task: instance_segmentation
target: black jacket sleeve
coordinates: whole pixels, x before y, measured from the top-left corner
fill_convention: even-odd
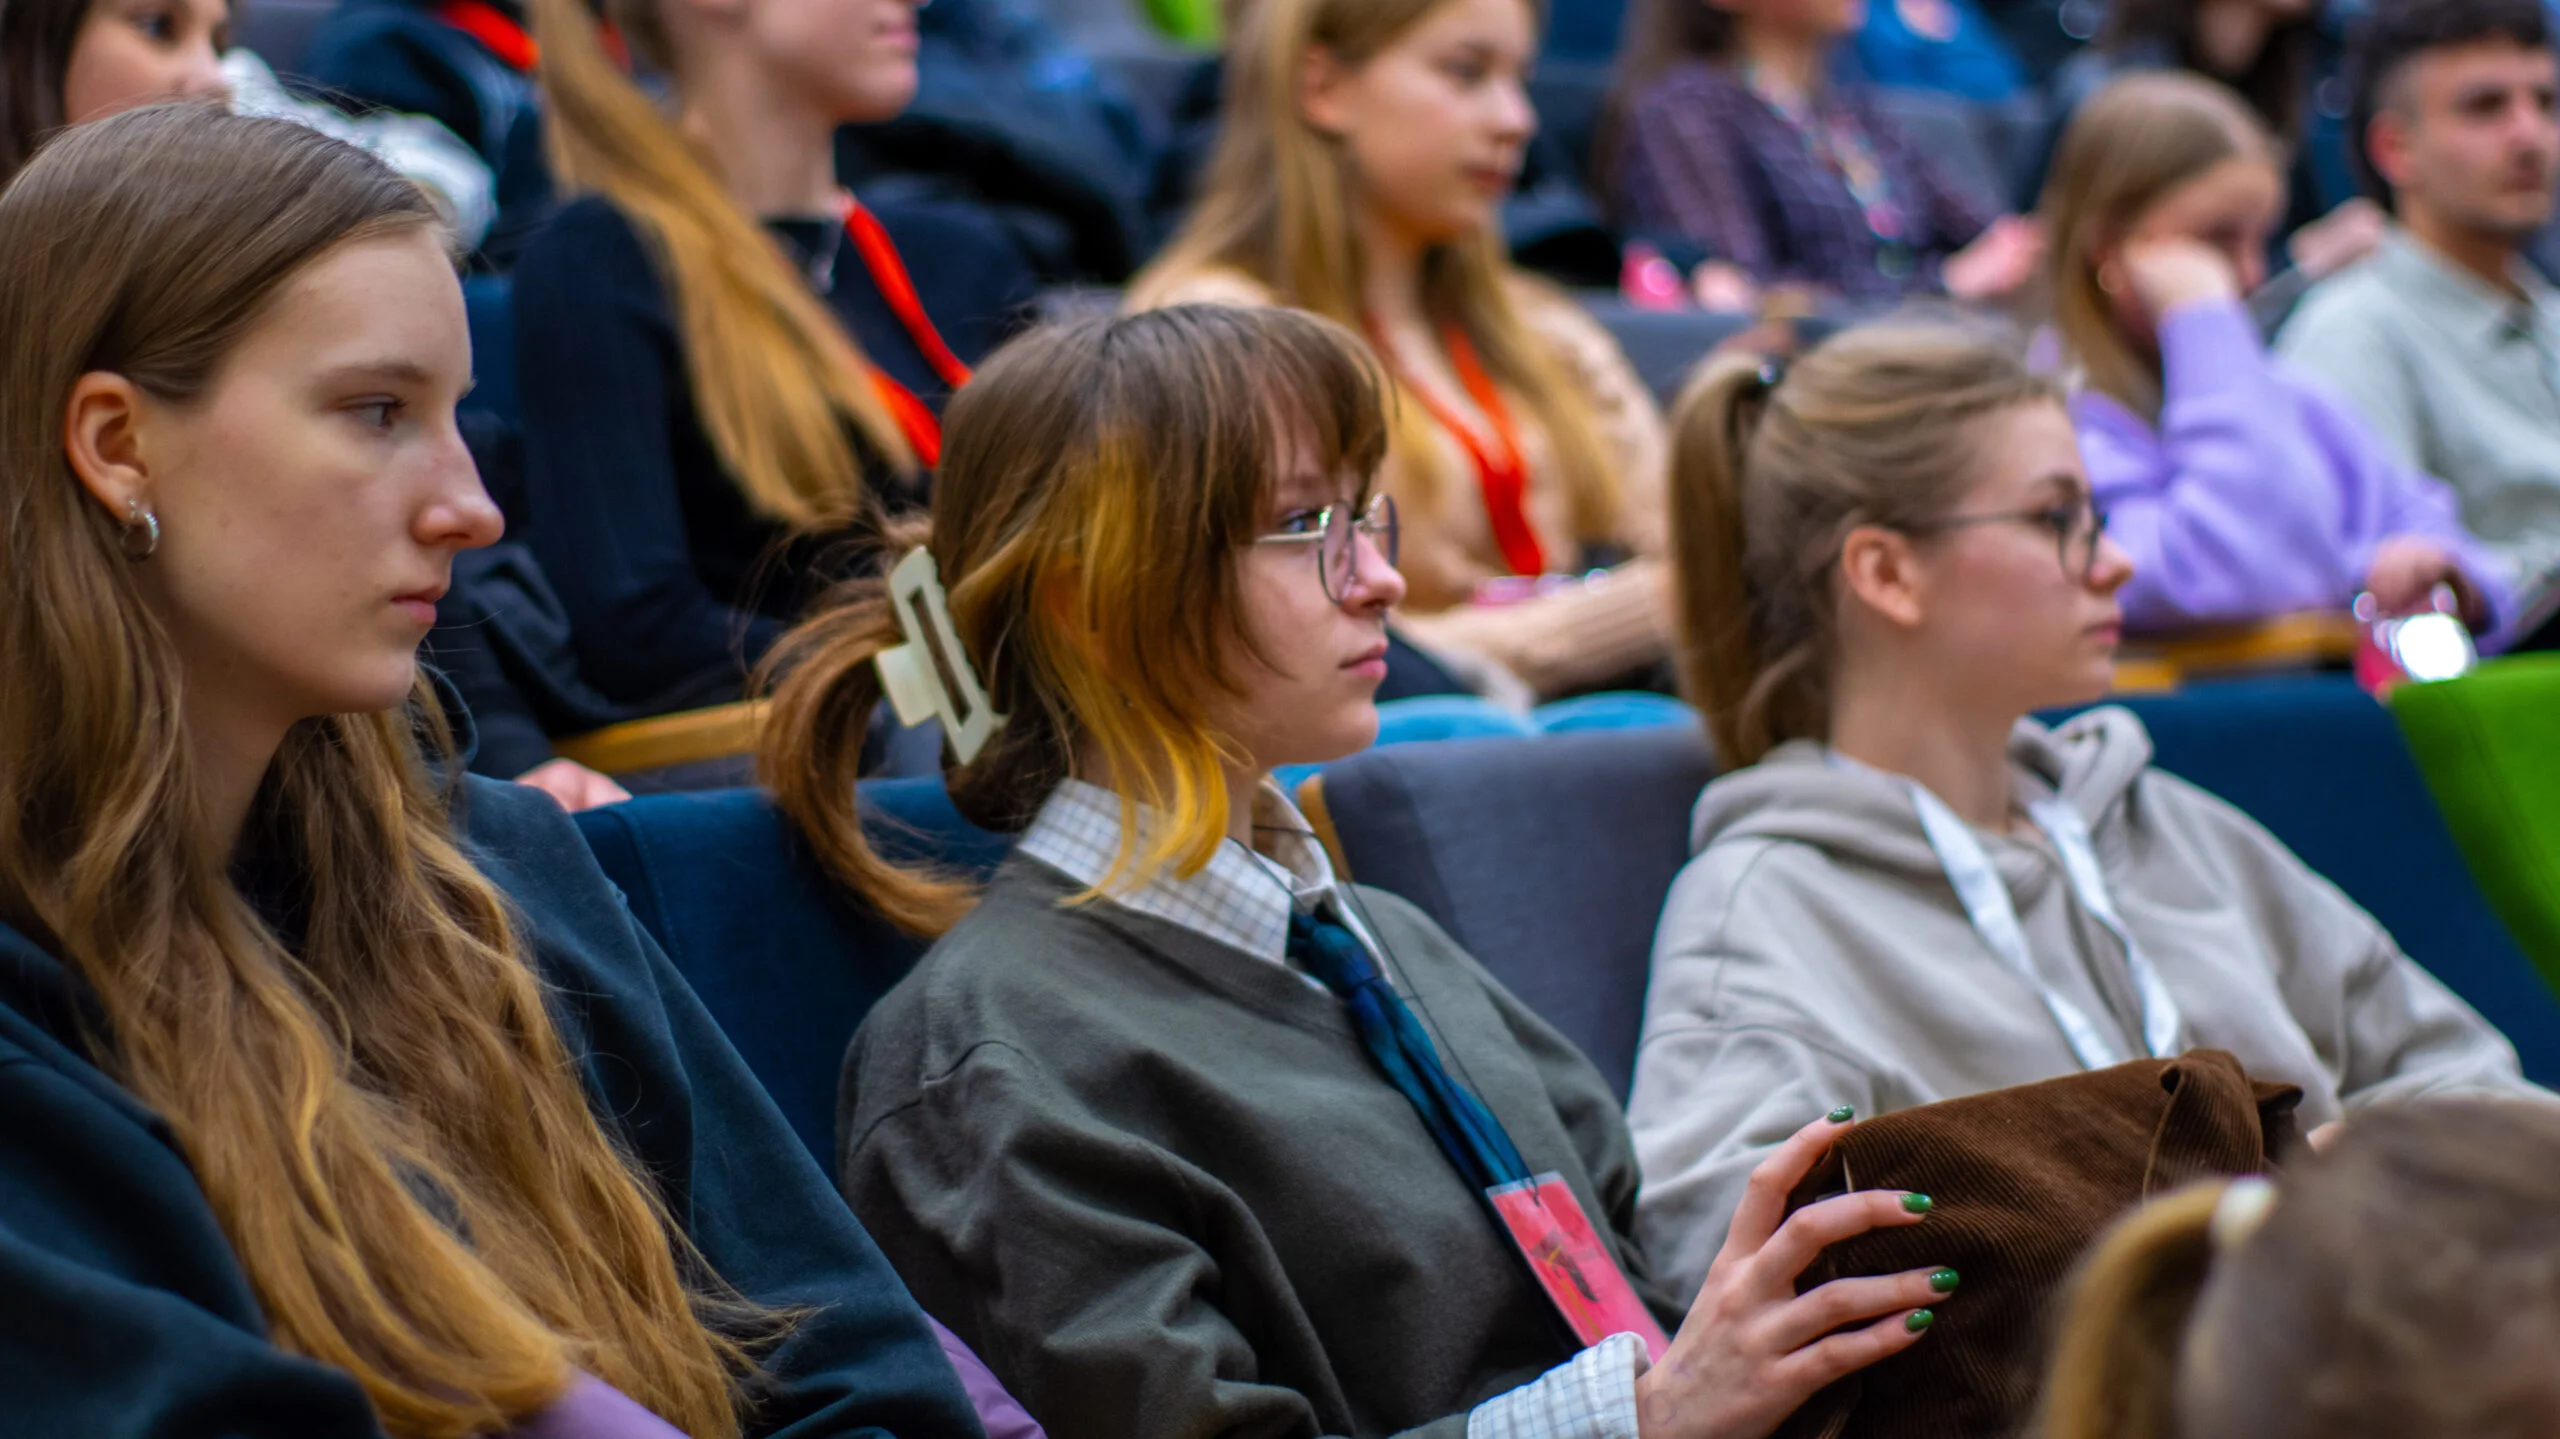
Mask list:
[[[625,703],[692,687],[712,674],[726,676],[733,691],[751,662],[781,636],[783,622],[725,604],[704,582],[690,542],[672,439],[677,407],[689,407],[685,360],[659,280],[630,222],[606,204],[590,200],[568,206],[528,245],[516,272],[514,290],[526,451],[527,540],[568,614],[581,672],[603,694]]]
[[[516,901],[557,994],[565,1037],[582,1056],[598,1111],[615,1121],[716,1274],[754,1304],[808,1314],[765,1359],[771,1391],[749,1431],[759,1439],[871,1439],[875,1436],[979,1436],[977,1420],[919,1307],[691,991],[595,864],[568,817],[545,797],[519,787],[473,781],[468,795],[470,832],[484,868]]]

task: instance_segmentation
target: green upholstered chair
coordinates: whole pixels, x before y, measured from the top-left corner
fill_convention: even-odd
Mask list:
[[[2491,661],[2456,681],[2402,685],[2392,695],[2391,708],[2481,889],[2547,982],[2560,990],[2560,655],[2529,655]]]

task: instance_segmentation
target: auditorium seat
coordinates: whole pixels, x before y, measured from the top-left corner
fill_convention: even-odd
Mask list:
[[[605,871],[626,895],[636,919],[658,940],[823,1168],[832,1173],[838,1077],[845,1045],[870,1006],[906,973],[926,947],[851,899],[821,871],[798,835],[762,791],[738,789],[644,798],[579,814],[575,820]],[[1001,860],[1011,841],[971,826],[958,815],[938,778],[872,781],[861,786],[861,805],[874,845],[899,862],[937,861],[957,873],[983,877]]]
[[[1710,769],[1705,744],[1692,729],[1659,728],[1510,740],[1471,740],[1376,749],[1331,766],[1301,791],[1313,819],[1352,878],[1402,894],[1430,913],[1501,979],[1584,1048],[1623,1095],[1630,1079],[1655,921],[1672,880],[1687,857],[1689,813]],[[2388,713],[2343,678],[2292,677],[2199,685],[2174,694],[2122,701],[2151,727],[2161,766],[2233,801],[2379,918],[2421,962],[2508,1033],[2534,1079],[2560,1083],[2560,1004],[2539,980],[2472,880]]]
[[[1511,739],[1461,740],[1377,748],[1333,765],[1299,791],[1349,877],[1401,895],[1424,909],[1513,992],[1581,1047],[1624,1098],[1632,1072],[1653,938],[1663,900],[1686,857],[1691,808],[1712,770],[1705,741],[1697,728],[1660,726]]]

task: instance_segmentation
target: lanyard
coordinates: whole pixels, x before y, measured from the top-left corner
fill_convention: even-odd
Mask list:
[[[971,380],[973,371],[950,350],[926,312],[908,270],[884,225],[849,193],[840,193],[837,204],[846,232],[878,290],[929,365],[954,392]],[[874,364],[871,375],[873,385],[925,469],[938,467],[941,447],[941,427],[937,415],[913,392]]]
[[[530,74],[538,63],[539,47],[524,25],[486,0],[444,0],[437,12],[442,22],[471,36],[516,73]],[[629,48],[616,27],[609,22],[599,23],[599,39],[614,62],[627,71],[630,67]]]
[[[1514,575],[1537,576],[1547,571],[1543,548],[1525,514],[1527,467],[1507,402],[1490,379],[1473,344],[1460,325],[1443,326],[1442,340],[1450,361],[1470,397],[1494,431],[1497,449],[1488,450],[1474,428],[1404,370],[1375,321],[1370,326],[1374,346],[1396,372],[1405,387],[1441,427],[1462,444],[1476,468],[1490,527],[1505,563]]]
[[[1909,789],[1926,837],[1978,935],[1994,955],[2036,991],[2085,1070],[2108,1067],[2131,1059],[2075,1004],[2053,987],[2036,968],[2010,895],[1971,828],[1924,785],[1894,776]],[[2183,1020],[2178,1006],[2121,919],[2104,880],[2085,821],[2065,799],[2049,797],[2028,805],[2028,814],[2053,843],[2077,901],[2124,947],[2127,967],[2141,1006],[2143,1045],[2151,1058],[2171,1057],[2177,1052]],[[1840,768],[1868,768],[1835,753],[1831,763]]]
[[[485,0],[446,0],[439,8],[439,17],[448,25],[473,37],[511,68],[520,73],[531,73],[538,60],[538,47],[523,25]]]

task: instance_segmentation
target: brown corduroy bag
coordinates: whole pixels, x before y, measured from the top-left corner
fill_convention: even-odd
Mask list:
[[[1948,1265],[1963,1276],[1923,1341],[1819,1392],[1777,1431],[1777,1439],[1998,1439],[2018,1433],[2031,1417],[2048,1343],[2049,1308],[2074,1264],[2108,1224],[2147,1198],[2199,1179],[2263,1172],[2301,1141],[2294,1113],[2302,1094],[2296,1086],[2251,1081],[2232,1054],[2196,1049],[2174,1060],[2147,1060],[1913,1108],[1857,1124],[1790,1196],[1789,1210],[1856,1188],[1928,1193],[1935,1202],[1926,1222],[1864,1234],[1827,1249],[1799,1281],[1802,1290],[1839,1278]]]

